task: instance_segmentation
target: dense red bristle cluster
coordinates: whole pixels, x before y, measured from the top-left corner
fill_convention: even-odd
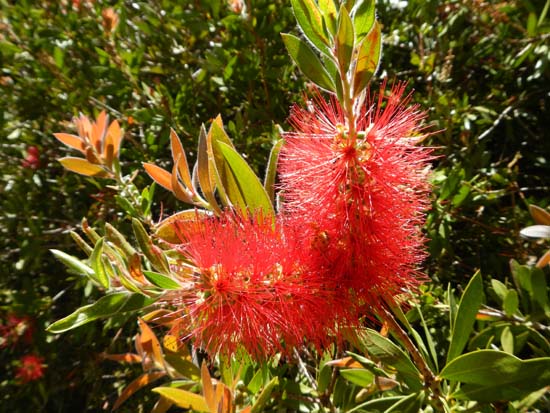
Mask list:
[[[430,159],[430,149],[415,146],[422,132],[421,125],[424,115],[416,106],[407,106],[411,98],[404,95],[405,85],[397,84],[386,97],[383,88],[376,99],[369,97],[366,106],[359,114],[356,125],[357,136],[348,136],[345,117],[336,99],[328,102],[319,97],[308,109],[294,107],[290,120],[296,131],[286,134],[280,161],[281,188],[284,198],[283,209],[294,225],[303,228],[305,242],[313,246],[314,266],[327,270],[364,303],[376,306],[383,295],[395,293],[418,284],[420,279],[417,267],[424,257],[422,250],[424,240],[420,230],[428,200],[427,166]],[[319,246],[318,237],[321,232],[326,241]]]
[[[262,358],[308,344],[323,350],[341,337],[343,329],[360,325],[364,316],[371,318],[386,296],[413,289],[422,281],[417,268],[424,257],[422,250],[424,239],[420,231],[428,201],[427,173],[431,150],[416,145],[423,134],[421,123],[425,116],[416,106],[409,106],[410,96],[404,96],[405,85],[399,84],[385,94],[383,88],[376,97],[369,96],[363,109],[358,112],[354,128],[347,125],[348,120],[336,99],[327,102],[318,96],[307,108],[295,107],[289,120],[295,131],[287,133],[279,162],[280,188],[282,195],[281,210],[275,220],[260,215],[244,217],[226,210],[220,217],[197,217],[196,222],[181,227],[182,244],[177,247],[194,269],[189,286],[178,292],[172,302],[183,305],[184,315],[176,327],[185,329],[196,345],[212,353],[233,353],[241,346],[255,357]]]
[[[283,222],[272,223],[270,219],[260,218],[242,219],[229,212],[220,218],[208,218],[186,234],[186,242],[179,247],[181,251],[198,269],[194,277],[194,287],[181,294],[181,299],[189,311],[182,323],[188,326],[189,335],[195,339],[195,344],[212,352],[232,353],[241,345],[252,355],[262,358],[280,351],[284,352],[308,342],[320,348],[329,344],[329,338],[335,331],[335,317],[345,317],[347,310],[343,302],[338,305],[339,310],[334,312],[333,304],[341,299],[336,285],[309,268],[306,264],[307,252],[297,244],[299,237],[293,228],[285,228]]]

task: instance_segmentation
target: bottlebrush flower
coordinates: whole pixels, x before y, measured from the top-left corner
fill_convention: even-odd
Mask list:
[[[421,124],[426,115],[415,105],[410,105],[410,95],[404,95],[405,84],[399,83],[385,97],[383,84],[377,98],[369,94],[365,106],[359,112],[355,123],[356,135],[350,136],[343,110],[335,99],[328,102],[319,97],[306,109],[294,106],[289,120],[295,131],[286,134],[279,165],[284,212],[293,224],[302,228],[304,245],[310,245],[314,258],[309,265],[323,271],[353,292],[361,305],[376,305],[384,294],[394,294],[417,285],[421,278],[417,269],[425,255],[422,249],[424,241],[420,228],[424,219],[423,212],[429,203],[427,175],[432,150],[416,145],[424,135]]]
[[[40,152],[37,146],[29,146],[27,149],[27,154],[25,158],[22,162],[22,166],[25,168],[32,169],[34,170],[39,169],[40,165]]]
[[[13,346],[17,344],[22,338],[23,343],[28,345],[32,343],[34,331],[34,324],[32,320],[29,316],[24,316],[20,317],[12,313],[7,315],[5,323],[0,326],[0,348],[8,346],[10,344]]]
[[[339,319],[348,317],[349,306],[334,283],[323,278],[303,264],[308,253],[299,243],[300,238],[294,228],[284,226],[282,222],[272,223],[271,219],[261,217],[241,218],[231,213],[226,213],[220,218],[209,218],[183,230],[185,242],[178,248],[196,269],[192,277],[192,286],[177,293],[171,300],[173,304],[183,304],[187,315],[178,322],[178,328],[187,329],[187,337],[193,337],[196,345],[212,353],[233,354],[241,344],[254,357],[263,358],[279,351],[288,352],[293,348],[308,343],[323,349],[333,341],[332,334]]]
[[[30,354],[22,357],[20,361],[21,365],[17,368],[16,377],[21,383],[26,383],[40,379],[44,373],[45,367],[43,364],[44,359],[34,354]]]

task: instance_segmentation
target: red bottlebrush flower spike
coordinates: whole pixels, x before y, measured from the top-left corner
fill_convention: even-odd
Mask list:
[[[18,368],[16,374],[16,378],[23,384],[40,379],[44,374],[45,367],[43,364],[44,359],[34,354],[30,354],[22,357],[20,361],[21,365]]]
[[[312,247],[314,259],[310,266],[328,271],[329,276],[350,289],[362,304],[376,307],[383,295],[394,294],[417,285],[420,281],[418,267],[425,255],[422,250],[424,239],[420,229],[429,200],[427,174],[432,149],[416,146],[424,131],[421,124],[426,115],[415,105],[409,106],[410,95],[404,96],[405,84],[400,83],[393,87],[386,98],[383,85],[377,99],[369,95],[366,105],[357,116],[355,137],[349,135],[343,110],[335,99],[328,102],[319,97],[307,109],[294,106],[290,119],[295,131],[286,134],[279,165],[284,212],[294,224],[303,228],[305,242]]]
[[[288,353],[291,349],[308,343],[322,349],[330,344],[338,320],[347,317],[349,304],[339,295],[337,286],[321,278],[317,272],[310,271],[304,264],[306,251],[298,244],[300,240],[293,228],[283,228],[283,223],[273,224],[271,220],[260,217],[252,218],[240,218],[231,213],[227,213],[220,218],[207,219],[187,230],[184,236],[186,242],[180,246],[180,250],[196,269],[192,287],[178,292],[172,299],[173,304],[183,303],[187,313],[176,326],[187,331],[187,336],[195,339],[194,344],[212,353],[232,354],[241,346],[256,358],[264,358],[280,351]]]

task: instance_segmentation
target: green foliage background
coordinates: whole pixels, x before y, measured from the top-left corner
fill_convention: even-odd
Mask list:
[[[99,360],[100,352],[126,352],[136,326],[121,317],[56,337],[43,332],[46,325],[98,297],[81,278],[69,275],[48,251],[51,247],[78,254],[68,234],[85,215],[91,223],[107,220],[123,227],[129,223],[115,212],[114,195],[90,180],[65,172],[55,159],[67,153],[54,139],[51,133],[69,130],[69,120],[80,112],[92,116],[102,109],[121,121],[126,132],[121,159],[126,170],[139,168],[142,160],[168,166],[170,126],[178,132],[187,148],[195,148],[199,126],[221,113],[233,141],[260,174],[280,124],[284,128],[291,104],[300,100],[307,86],[289,59],[279,33],[296,31],[289,1],[247,1],[243,12],[235,11],[240,2],[206,1],[0,1],[0,300],[2,317],[13,312],[32,315],[37,326],[31,350],[44,356],[48,366],[44,380],[21,387],[12,380],[13,361],[31,349],[3,348],[0,361],[9,371],[0,381],[0,404],[7,407],[28,403],[45,411],[96,411],[104,402],[116,400],[116,389],[136,376],[134,370]],[[433,205],[425,228],[430,240],[426,272],[434,281],[425,288],[424,302],[437,302],[449,283],[460,291],[478,268],[488,283],[491,277],[503,282],[510,277],[509,258],[527,263],[544,250],[519,238],[519,229],[531,223],[526,207],[532,202],[544,208],[549,204],[550,146],[548,123],[550,93],[548,1],[412,0],[408,2],[377,1],[377,9],[385,37],[381,69],[375,83],[381,78],[407,80],[417,102],[428,112],[434,135],[425,143],[436,147]],[[21,166],[29,145],[40,148],[40,167],[35,170]],[[112,34],[103,25],[102,11],[113,6],[121,21]],[[165,190],[157,189],[164,214],[183,208]],[[429,321],[444,342],[446,329],[433,313]],[[123,408],[132,411],[149,398],[144,391],[140,400],[130,400]],[[138,187],[151,183],[143,172],[137,178]]]

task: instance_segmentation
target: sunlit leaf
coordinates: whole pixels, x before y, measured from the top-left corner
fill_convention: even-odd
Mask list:
[[[525,238],[534,240],[539,239],[545,239],[550,238],[550,225],[533,225],[522,229],[520,232],[520,235]]]
[[[66,157],[59,159],[59,161],[65,169],[82,175],[101,178],[109,176],[109,173],[102,167],[96,164],[91,163],[85,159],[73,157]]]
[[[358,54],[356,58],[356,65],[353,76],[353,94],[355,98],[365,89],[373,75],[375,74],[380,61],[382,45],[381,38],[381,26],[378,22],[374,22],[374,26],[367,36],[362,40],[358,47]]]
[[[61,142],[66,145],[70,147],[78,150],[83,153],[85,153],[84,149],[86,144],[85,143],[80,137],[72,134],[62,133],[54,133],[53,135]]]
[[[151,271],[143,271],[145,278],[150,282],[156,286],[164,290],[178,290],[182,288],[178,283],[171,278],[165,275]]]
[[[102,297],[94,303],[80,308],[68,316],[53,323],[46,330],[52,333],[61,333],[75,328],[99,319],[111,317],[119,313],[132,312],[150,305],[156,301],[159,297],[147,297],[143,295],[135,293],[117,292]]]
[[[203,218],[210,216],[208,212],[196,209],[192,209],[179,212],[167,218],[158,224],[156,228],[155,234],[162,239],[168,242],[176,244],[183,242],[184,232],[186,222],[192,223]]]
[[[275,143],[271,150],[265,176],[264,183],[264,187],[267,194],[272,205],[275,203],[275,184],[277,167],[279,154],[284,142],[282,139]]]
[[[353,383],[362,387],[367,387],[373,384],[375,378],[374,374],[369,371],[365,369],[343,369],[345,370],[340,370],[340,374],[347,380]]]
[[[353,22],[356,34],[356,39],[359,41],[370,32],[372,28],[375,21],[375,0],[360,0],[357,4],[353,11]]]
[[[481,275],[478,271],[472,278],[468,284],[461,298],[455,320],[452,320],[451,342],[447,356],[447,363],[462,353],[472,331],[478,310],[483,302],[483,285]]]
[[[149,176],[157,183],[166,189],[172,192],[171,178],[171,174],[167,171],[153,164],[149,163],[142,163],[143,166]]]
[[[323,31],[323,23],[320,11],[314,0],[291,0],[292,7],[298,24],[304,34],[309,41],[322,52],[330,55],[330,50],[328,46],[328,40]]]
[[[101,353],[101,358],[103,359],[115,361],[119,362],[132,363],[141,363],[142,361],[142,357],[137,354],[131,353],[117,354],[113,354]]]
[[[291,57],[306,77],[321,88],[334,93],[336,89],[334,82],[320,60],[310,47],[303,41],[297,37],[290,34],[281,34],[286,47]]]
[[[77,258],[70,255],[62,251],[54,249],[51,249],[52,254],[65,265],[71,270],[80,275],[85,275],[89,277],[93,277],[95,276],[94,272],[92,268],[85,264]]]
[[[353,24],[346,8],[343,4],[340,8],[335,48],[337,58],[342,75],[347,73],[353,53],[355,37],[354,32]]]
[[[186,154],[180,139],[174,130],[170,128],[170,137],[172,156],[174,162],[178,167],[178,171],[179,175],[184,183],[188,188],[192,188],[192,182],[188,164]]]
[[[177,406],[182,408],[191,409],[201,412],[208,412],[210,411],[203,397],[185,390],[169,387],[157,387],[152,390],[173,402]]]
[[[221,177],[223,184],[232,203],[244,214],[248,212],[260,212],[264,217],[273,216],[274,212],[273,207],[267,194],[263,186],[258,178],[243,158],[234,149],[222,142],[217,142],[213,147],[215,153],[220,153],[225,161],[223,165],[220,165],[220,169],[224,168],[224,172]]]

